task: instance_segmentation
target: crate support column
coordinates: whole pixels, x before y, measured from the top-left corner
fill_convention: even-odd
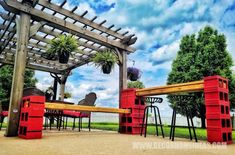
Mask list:
[[[207,138],[208,142],[212,143],[215,142],[223,142],[228,144],[232,143],[232,127],[230,115],[230,108],[229,95],[228,84],[228,80],[222,77],[218,76],[211,76],[209,77],[205,77],[204,80],[204,91],[206,110],[207,133]]]

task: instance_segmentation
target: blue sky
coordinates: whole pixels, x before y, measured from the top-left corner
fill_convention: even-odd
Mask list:
[[[87,9],[89,13],[85,17],[90,19],[96,15],[98,16],[97,22],[107,19],[106,27],[114,23],[117,27],[121,27],[125,30],[128,30],[136,35],[138,39],[134,47],[138,50],[135,53],[128,56],[128,67],[133,65],[131,60],[135,60],[135,66],[141,69],[143,73],[141,79],[144,83],[146,87],[165,85],[167,76],[171,69],[171,65],[172,61],[176,56],[179,46],[180,40],[184,35],[198,32],[202,28],[206,25],[210,25],[226,35],[227,39],[228,50],[235,60],[235,21],[234,17],[235,13],[235,0],[160,0],[79,0],[68,0],[69,3],[64,6],[70,9],[77,4],[78,8],[76,13],[80,14]],[[75,69],[69,78],[67,83],[66,90],[72,93],[72,99],[69,100],[76,102],[85,96],[89,91],[95,91],[98,95],[97,106],[107,106],[118,107],[118,67],[109,75],[105,75],[101,73],[100,69],[95,68],[91,63],[82,67]],[[39,81],[37,85],[40,89],[45,89],[53,83],[48,73],[36,72],[36,76]],[[166,99],[160,108],[164,111],[162,115],[167,115],[169,108]],[[52,2],[61,3],[63,0],[52,0]]]

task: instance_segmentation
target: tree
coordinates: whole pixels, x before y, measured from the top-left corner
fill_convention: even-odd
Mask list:
[[[143,83],[139,81],[132,81],[128,82],[128,88],[139,88],[140,89],[145,87]]]
[[[231,107],[235,107],[235,90],[234,86],[235,82],[235,79],[232,75],[231,68],[233,64],[232,58],[226,49],[226,37],[222,34],[218,34],[217,30],[215,30],[207,25],[204,29],[200,30],[197,36],[193,35],[187,35],[183,37],[180,44],[180,48],[177,54],[177,56],[172,65],[172,71],[168,74],[167,84],[171,84],[201,80],[206,76],[219,75],[225,77],[229,79],[229,85],[230,95]],[[185,93],[192,95],[196,98],[188,101],[187,105],[193,117],[195,116],[201,118],[202,127],[205,128],[205,108],[203,95],[202,91],[198,93]],[[171,107],[175,107],[179,112],[180,114],[185,115],[185,112],[180,107],[176,108],[180,101],[174,101],[172,95],[168,95],[169,102],[171,103]]]
[[[11,91],[12,80],[13,70],[13,66],[5,65],[0,68],[0,99],[2,102],[2,104],[9,104],[9,99]],[[36,85],[37,80],[38,79],[34,78],[34,71],[27,69],[26,68],[25,75],[24,88],[28,87],[32,87]]]

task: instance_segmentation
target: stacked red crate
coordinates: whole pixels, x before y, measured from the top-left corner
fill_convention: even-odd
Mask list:
[[[143,99],[140,99],[142,98],[136,96],[136,89],[126,89],[122,91],[121,96],[121,101],[120,108],[126,109],[130,109],[131,110],[131,114],[120,114],[120,131],[121,133],[132,134],[140,134],[141,130],[142,120],[143,118],[145,105]]]
[[[208,141],[212,143],[215,142],[224,142],[228,144],[232,143],[232,128],[230,116],[230,108],[229,97],[228,84],[228,80],[219,76],[212,76],[204,78],[204,87],[205,101],[206,109],[207,129],[207,137]]]
[[[20,118],[18,135],[20,138],[29,139],[34,139],[41,138],[42,136],[43,120],[44,112],[45,104],[44,106],[45,98],[44,96],[27,96],[22,99],[21,108]]]

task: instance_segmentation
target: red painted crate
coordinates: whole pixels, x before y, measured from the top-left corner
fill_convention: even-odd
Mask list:
[[[137,127],[127,126],[127,133],[130,134],[140,134],[141,132],[141,127]],[[145,132],[145,128],[143,128],[143,134]]]
[[[41,139],[42,137],[42,131],[33,131],[31,132],[26,132],[20,133],[19,132],[18,137],[25,139]]]
[[[228,93],[229,91],[229,89],[227,89],[216,87],[205,87],[204,90],[205,93],[210,92],[224,92]]]
[[[213,87],[217,87],[225,89],[228,89],[228,81],[227,79],[220,76],[208,76],[210,77],[205,77],[204,80],[204,87],[206,88]]]
[[[230,109],[229,105],[226,105],[222,104],[220,105],[206,105],[206,115],[209,116],[209,117],[206,118],[212,117],[211,116],[214,116],[214,118],[219,118],[224,116],[229,115]]]
[[[207,106],[214,105],[230,105],[230,102],[229,101],[225,101],[217,99],[208,99],[206,100],[205,101],[205,105],[209,105]]]
[[[131,113],[131,115],[125,115],[121,117],[121,123],[138,123],[142,122],[143,118],[143,116],[141,115],[135,114],[134,117]]]
[[[45,102],[45,96],[26,96],[28,97],[23,97],[22,100],[23,104],[22,105],[23,107],[27,107],[27,104],[30,103],[35,103],[44,104]]]
[[[125,99],[127,100],[122,99],[121,102],[121,103],[120,107],[123,108],[136,108],[143,107],[141,108],[145,107],[144,101],[143,103],[141,100],[142,99],[136,98],[132,100]]]
[[[28,116],[36,116],[43,117],[44,116],[44,112],[45,106],[44,104],[30,104],[30,107],[26,108],[21,108],[21,113],[28,113]]]
[[[230,117],[221,117],[223,118],[219,118],[207,119],[207,127],[210,128],[231,128],[231,126],[232,126]]]
[[[215,91],[213,92],[206,92],[204,93],[205,99],[206,100],[217,99],[221,101],[225,101],[228,102],[229,101],[229,97],[227,92],[219,91]]]
[[[131,113],[134,114],[144,115],[144,109],[142,108],[129,108],[131,109]]]
[[[43,118],[29,118],[30,121],[25,122],[27,121],[20,121],[19,125],[22,126],[23,126],[27,127],[27,131],[33,131],[37,130],[35,131],[42,130],[43,126]]]
[[[122,123],[121,122],[121,126],[128,126],[137,127],[141,127],[142,123],[142,120],[141,122],[129,123],[130,122]]]
[[[215,142],[224,142],[228,144],[231,144],[232,142],[232,131],[231,129],[215,128],[207,128],[207,138],[208,142],[212,143]]]
[[[20,120],[20,124],[22,122],[23,123],[34,124],[36,122],[41,124],[43,121],[43,117],[31,117],[33,116],[30,117],[26,114],[28,113],[21,113]]]

